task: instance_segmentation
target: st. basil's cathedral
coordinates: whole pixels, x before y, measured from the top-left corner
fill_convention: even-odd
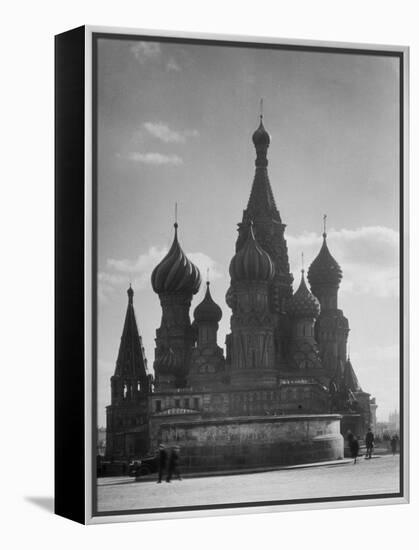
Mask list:
[[[225,351],[217,344],[217,333],[223,310],[213,301],[208,280],[203,299],[193,310],[193,322],[190,316],[192,298],[199,293],[202,284],[199,270],[187,257],[180,246],[177,222],[170,251],[152,271],[151,286],[159,298],[162,311],[161,323],[155,338],[154,376],[148,373],[147,363],[134,312],[133,288],[128,288],[128,305],[114,374],[111,379],[111,403],[107,408],[106,457],[110,460],[131,460],[155,451],[160,443],[180,445],[184,469],[197,471],[306,462],[342,458],[344,445],[343,435],[349,430],[361,437],[375,422],[376,400],[361,388],[347,352],[349,324],[338,304],[338,294],[343,272],[328,248],[326,226],[319,252],[307,271],[308,289],[304,269],[297,290],[293,293],[293,277],[290,270],[284,224],[275,202],[267,170],[270,139],[260,116],[260,124],[252,138],[256,150],[255,173],[249,200],[238,228],[235,253],[229,265],[230,283],[225,300],[231,311],[231,332],[226,336]]]

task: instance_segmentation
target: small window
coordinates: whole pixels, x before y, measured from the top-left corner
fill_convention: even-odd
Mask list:
[[[199,398],[195,397],[193,401],[194,405],[194,409],[199,409]]]
[[[155,404],[155,408],[156,412],[160,412],[161,410],[161,400],[156,400]]]
[[[187,409],[189,409],[190,405],[190,401],[188,398],[184,400],[184,407]]]
[[[180,399],[175,399],[175,408],[180,408]]]

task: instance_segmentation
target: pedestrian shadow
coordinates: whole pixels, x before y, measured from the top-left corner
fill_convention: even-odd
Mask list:
[[[54,498],[50,496],[43,497],[39,496],[24,496],[25,500],[37,506],[42,509],[51,513],[54,513]]]

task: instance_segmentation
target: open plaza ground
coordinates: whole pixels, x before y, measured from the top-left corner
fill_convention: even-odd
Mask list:
[[[314,498],[348,497],[395,493],[399,492],[399,456],[383,455],[369,460],[361,457],[356,464],[346,460],[339,463],[276,470],[232,475],[217,475],[198,477],[189,477],[158,484],[155,477],[144,478],[140,481],[127,477],[98,478],[98,512],[168,507],[229,504],[262,501],[272,501]]]

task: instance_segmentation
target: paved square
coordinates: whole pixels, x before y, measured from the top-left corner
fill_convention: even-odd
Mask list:
[[[249,474],[187,478],[180,481],[175,480],[170,483],[157,484],[154,480],[137,482],[132,478],[98,478],[98,508],[99,512],[110,511],[166,507],[241,503],[259,501],[299,499],[304,498],[324,498],[361,495],[395,493],[399,492],[399,456],[386,455],[370,460],[360,458],[356,465],[351,463],[334,466],[321,466],[299,469],[291,469]]]

